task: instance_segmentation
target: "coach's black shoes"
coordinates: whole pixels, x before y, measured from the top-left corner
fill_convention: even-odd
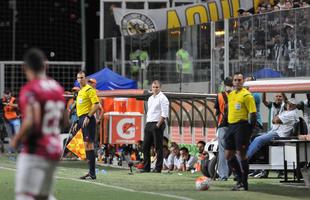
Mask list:
[[[248,189],[248,183],[244,184],[240,183],[242,182],[237,182],[235,186],[232,186],[234,187],[230,190],[235,191],[247,191]]]
[[[149,173],[150,171],[151,170],[142,169],[137,171],[139,173]]]
[[[161,170],[155,169],[154,169],[150,172],[155,173],[161,173]]]
[[[94,176],[89,173],[85,175],[80,177],[80,179],[85,180],[96,180],[96,176]]]

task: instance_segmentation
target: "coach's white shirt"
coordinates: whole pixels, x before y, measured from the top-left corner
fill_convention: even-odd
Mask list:
[[[158,93],[158,94],[154,96],[155,95],[150,96],[148,100],[148,105],[147,118],[147,122],[158,122],[160,119],[160,117],[168,118],[169,106],[169,102],[166,96],[161,92]]]

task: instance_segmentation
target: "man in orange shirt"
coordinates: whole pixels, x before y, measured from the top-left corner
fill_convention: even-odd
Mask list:
[[[12,91],[10,90],[6,90],[3,97],[2,102],[4,106],[4,118],[7,124],[7,131],[11,139],[18,131],[19,131],[21,123],[19,117],[17,113],[17,109],[18,107],[15,101],[16,101],[16,98],[12,96]],[[10,153],[14,150],[10,149],[9,148],[9,153]]]
[[[224,91],[218,94],[216,100],[214,108],[216,109],[216,113],[218,124],[217,129],[218,149],[219,147],[218,160],[218,170],[219,178],[218,180],[222,181],[226,181],[229,177],[229,169],[227,161],[225,158],[225,135],[228,129],[228,95],[231,91],[233,86],[233,81],[232,77],[229,76],[224,79],[224,84],[225,88]]]

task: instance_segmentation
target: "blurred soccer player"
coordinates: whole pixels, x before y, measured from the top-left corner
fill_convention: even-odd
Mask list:
[[[24,55],[24,69],[28,82],[20,91],[19,102],[23,120],[20,130],[11,142],[11,146],[17,148],[21,142],[23,146],[22,152],[17,159],[17,167],[15,187],[15,192],[16,200],[35,200],[37,199],[52,200],[56,199],[51,195],[54,173],[62,151],[61,143],[59,138],[60,130],[60,121],[62,118],[65,106],[65,100],[63,96],[64,90],[56,81],[46,76],[46,72],[45,55],[38,49],[31,49]]]

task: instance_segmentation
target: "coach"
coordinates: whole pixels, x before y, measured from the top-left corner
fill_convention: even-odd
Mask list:
[[[157,159],[155,167],[156,168],[152,171],[156,173],[161,173],[162,168],[163,164],[163,135],[165,127],[165,120],[168,116],[169,102],[167,98],[161,91],[161,84],[158,80],[154,80],[152,84],[152,91],[153,95],[149,97],[148,102],[147,121],[144,132],[144,141],[143,145],[144,161],[144,167],[140,172],[150,172],[150,150],[152,145],[154,145],[156,150]]]

